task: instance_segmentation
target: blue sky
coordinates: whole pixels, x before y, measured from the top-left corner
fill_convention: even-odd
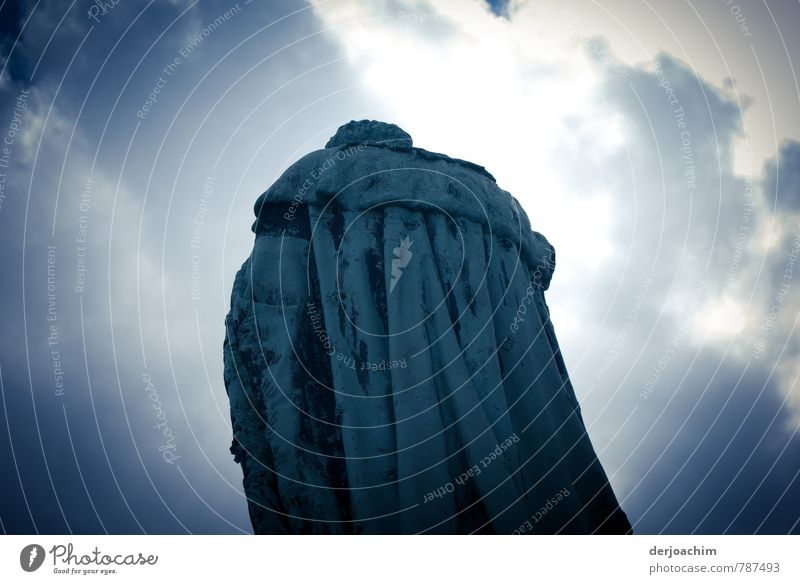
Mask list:
[[[2,502],[0,520],[6,533],[237,533],[250,531],[239,469],[230,456],[230,425],[222,376],[223,325],[233,276],[252,246],[252,203],[295,159],[322,145],[341,123],[367,117],[396,123],[412,134],[416,145],[483,164],[524,205],[533,226],[555,244],[559,263],[548,296],[554,323],[593,442],[633,525],[641,533],[798,533],[800,513],[800,420],[797,256],[800,233],[800,93],[793,64],[800,56],[800,40],[790,34],[800,19],[798,5],[701,1],[689,5],[604,2],[602,7],[582,2],[379,1],[279,2],[122,2],[90,18],[91,1],[67,3],[3,2],[1,16],[0,137],[7,147],[0,202],[3,327],[0,340]]]

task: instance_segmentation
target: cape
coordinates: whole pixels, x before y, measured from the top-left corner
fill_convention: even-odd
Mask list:
[[[481,166],[414,147],[410,136],[394,124],[364,120],[344,124],[325,146],[294,163],[255,203],[254,247],[234,279],[224,344],[224,379],[230,404],[234,460],[242,466],[244,490],[254,531],[261,534],[318,533],[539,533],[628,533],[632,530],[590,442],[543,297],[555,269],[555,251],[545,237],[533,230],[520,204]]]

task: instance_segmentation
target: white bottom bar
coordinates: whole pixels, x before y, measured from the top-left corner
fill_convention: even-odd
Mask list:
[[[791,536],[594,536],[526,537],[504,536],[463,537],[443,536],[53,536],[5,536],[0,539],[0,580],[6,583],[47,581],[170,582],[192,578],[202,582],[242,582],[254,580],[277,583],[316,582],[327,584],[387,583],[424,584],[433,582],[468,583],[576,582],[580,579],[620,582],[799,582],[797,537]],[[22,564],[35,565],[42,564],[33,572],[24,571]],[[32,544],[40,546],[35,552],[29,551]]]

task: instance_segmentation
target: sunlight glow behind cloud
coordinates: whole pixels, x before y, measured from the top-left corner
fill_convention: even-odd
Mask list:
[[[530,35],[534,9],[521,6],[511,21],[493,16],[481,1],[437,2],[435,7],[419,4],[420,17],[382,5],[348,0],[314,7],[327,26],[331,26],[368,89],[398,124],[411,133],[417,146],[463,158],[485,166],[496,176],[500,186],[510,191],[526,209],[533,227],[552,239],[566,269],[558,274],[562,283],[602,267],[603,260],[611,254],[610,229],[614,226],[611,203],[598,179],[596,191],[575,193],[569,185],[570,163],[557,157],[560,148],[579,148],[593,153],[600,162],[623,145],[618,118],[608,113],[598,98],[599,74],[567,25],[549,27],[547,36]],[[591,258],[586,254],[585,241],[592,241]],[[581,233],[581,238],[562,237],[568,233]]]

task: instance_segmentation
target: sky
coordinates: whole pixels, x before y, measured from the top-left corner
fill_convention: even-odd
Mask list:
[[[800,60],[800,3],[747,0],[629,1],[331,0],[324,2],[229,0],[106,3],[3,0],[0,9],[0,299],[3,315],[0,336],[0,464],[3,470],[0,527],[4,533],[251,533],[239,468],[230,454],[231,428],[222,374],[223,325],[234,275],[252,248],[253,201],[304,153],[322,147],[338,126],[352,119],[379,119],[397,124],[412,135],[416,146],[483,164],[521,203],[535,228],[554,244],[559,262],[546,299],[590,436],[624,510],[638,533],[800,533],[800,342],[796,330],[800,305],[800,91],[793,63]]]

